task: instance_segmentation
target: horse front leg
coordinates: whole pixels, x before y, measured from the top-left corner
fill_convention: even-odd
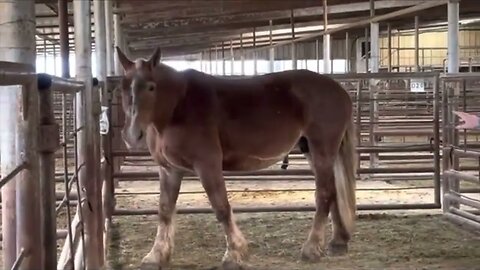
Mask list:
[[[182,180],[184,173],[180,171],[172,169],[161,168],[159,173],[160,183],[159,217],[159,223],[157,228],[157,232],[153,247],[149,253],[142,259],[142,268],[148,268],[161,269],[169,264],[174,244],[174,226],[173,218]]]
[[[226,238],[227,248],[222,261],[223,269],[241,269],[242,261],[247,257],[248,244],[242,233],[235,222],[231,207],[228,200],[226,188],[221,167],[221,162],[202,162],[202,164],[198,164],[195,169],[200,178],[202,184],[206,192],[217,219],[223,226]]]

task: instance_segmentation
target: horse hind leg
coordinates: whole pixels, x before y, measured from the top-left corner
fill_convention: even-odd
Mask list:
[[[325,255],[324,244],[325,246],[325,227],[328,221],[329,210],[331,204],[335,198],[335,188],[333,168],[333,160],[332,155],[326,154],[323,149],[318,149],[319,147],[314,146],[309,148],[309,152],[304,153],[309,162],[312,169],[315,175],[315,182],[316,188],[315,195],[316,209],[312,226],[307,239],[302,248],[302,259],[306,261],[317,262]]]

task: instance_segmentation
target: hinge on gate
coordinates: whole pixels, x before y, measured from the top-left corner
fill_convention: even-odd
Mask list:
[[[60,140],[59,125],[55,123],[53,124],[46,124],[40,125],[39,129],[38,144],[38,150],[41,152],[48,152],[52,153],[56,151],[60,145]]]

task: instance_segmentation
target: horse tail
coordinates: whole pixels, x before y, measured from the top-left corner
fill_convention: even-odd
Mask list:
[[[355,193],[356,185],[356,179],[357,157],[356,148],[355,127],[352,119],[350,121],[342,139],[339,151],[334,163],[334,170],[336,194],[337,205],[341,220],[345,229],[349,234],[351,236],[355,227],[356,209],[356,197]]]

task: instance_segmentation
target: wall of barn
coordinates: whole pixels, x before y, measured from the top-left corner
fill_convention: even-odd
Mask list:
[[[443,67],[445,59],[447,58],[447,48],[448,36],[446,30],[440,30],[435,32],[431,31],[419,34],[419,65],[427,68],[430,67],[439,68]],[[409,32],[398,35],[392,35],[392,49],[391,53],[392,61],[392,66],[397,67],[413,67],[415,63],[415,41],[414,32]],[[463,66],[468,66],[468,62],[471,57],[474,63],[480,64],[480,30],[476,29],[464,29],[460,31],[459,40],[461,62]],[[381,55],[381,65],[386,67],[388,64],[388,38],[385,36],[380,39]]]

